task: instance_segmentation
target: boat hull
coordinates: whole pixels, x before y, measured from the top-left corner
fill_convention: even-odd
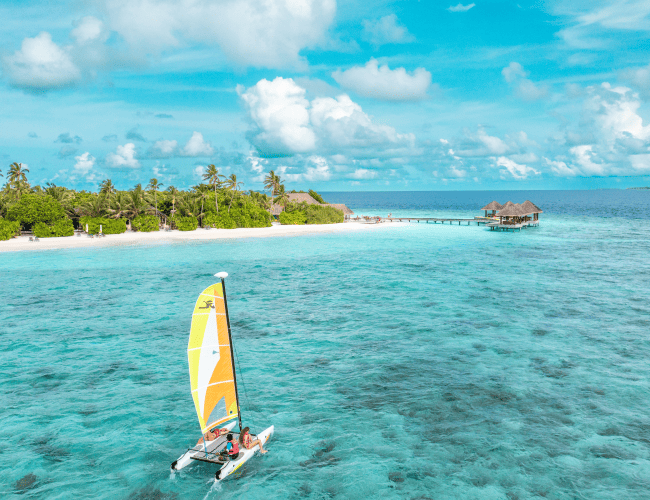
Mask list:
[[[180,470],[195,462],[192,458],[195,454],[199,454],[207,450],[210,453],[217,451],[219,447],[225,445],[225,437],[221,436],[212,441],[208,441],[205,446],[202,444],[198,444],[193,448],[189,450],[175,461],[171,464],[171,470]],[[229,430],[233,429],[237,423],[235,420],[222,427]]]
[[[240,457],[236,460],[227,462],[215,475],[216,481],[221,481],[241,467],[245,463],[254,456],[255,452],[259,450],[259,446],[257,445],[250,449],[246,449],[240,446]],[[256,436],[263,444],[266,444],[271,435],[274,433],[274,426],[271,426]]]

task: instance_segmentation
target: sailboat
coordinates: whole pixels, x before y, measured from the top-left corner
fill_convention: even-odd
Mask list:
[[[222,480],[238,469],[251,458],[259,448],[258,444],[250,449],[240,446],[239,458],[224,462],[220,454],[226,447],[226,435],[218,436],[212,441],[205,440],[205,433],[209,431],[227,428],[237,440],[242,429],[242,425],[233,352],[232,337],[227,304],[225,281],[228,274],[223,271],[214,275],[220,278],[220,282],[210,286],[203,291],[198,298],[194,308],[187,352],[189,365],[191,390],[204,442],[193,447],[171,464],[171,470],[180,470],[196,461],[202,461],[216,464],[220,467],[215,474],[216,481]],[[271,426],[253,438],[265,444],[274,432],[274,426]],[[238,424],[239,432],[232,431]]]

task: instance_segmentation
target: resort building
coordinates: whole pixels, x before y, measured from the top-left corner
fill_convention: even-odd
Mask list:
[[[485,217],[488,218],[488,210],[492,211],[491,216],[500,218],[498,222],[493,222],[486,225],[492,229],[519,229],[530,226],[537,226],[539,223],[539,213],[544,213],[541,209],[527,199],[524,203],[518,204],[508,201],[498,209],[499,203],[494,201],[482,208],[485,212]]]
[[[327,206],[332,207],[343,212],[345,220],[349,219],[351,215],[355,215],[353,211],[343,204],[321,204],[308,193],[287,193],[289,203],[300,203],[313,204],[321,206]],[[277,217],[284,209],[283,205],[275,204],[272,207],[271,214]]]

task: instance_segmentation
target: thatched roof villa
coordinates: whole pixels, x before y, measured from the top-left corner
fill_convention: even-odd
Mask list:
[[[500,208],[496,208],[499,204],[495,200],[481,209],[485,211],[485,217],[488,217],[487,211],[492,210],[492,217],[499,217],[499,222],[494,222],[487,225],[492,229],[506,228],[510,227],[519,229],[531,225],[538,225],[539,213],[544,213],[541,209],[527,199],[524,203],[518,204],[508,201]]]
[[[353,211],[343,204],[321,204],[310,195],[307,193],[287,193],[289,202],[294,203],[302,203],[313,204],[321,206],[329,206],[334,208],[343,212],[345,219],[349,219],[350,215],[355,215]],[[278,216],[284,209],[283,205],[274,204],[270,213],[274,216]]]
[[[491,216],[495,215],[497,210],[500,210],[504,207],[496,201],[492,201],[492,202],[480,209],[485,211],[485,217],[488,217],[488,211],[492,211]]]

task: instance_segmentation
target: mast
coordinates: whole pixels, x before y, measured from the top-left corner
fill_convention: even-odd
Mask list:
[[[227,303],[225,283],[225,279],[229,274],[225,272],[219,272],[215,276],[220,278],[222,286],[225,311],[226,316],[229,340],[230,348],[233,370],[233,379],[234,383],[235,393],[237,404],[238,421],[240,433],[242,429],[242,424],[241,413],[239,403],[239,397],[237,388],[236,371],[235,362],[235,358],[233,350],[233,345],[229,315]]]

